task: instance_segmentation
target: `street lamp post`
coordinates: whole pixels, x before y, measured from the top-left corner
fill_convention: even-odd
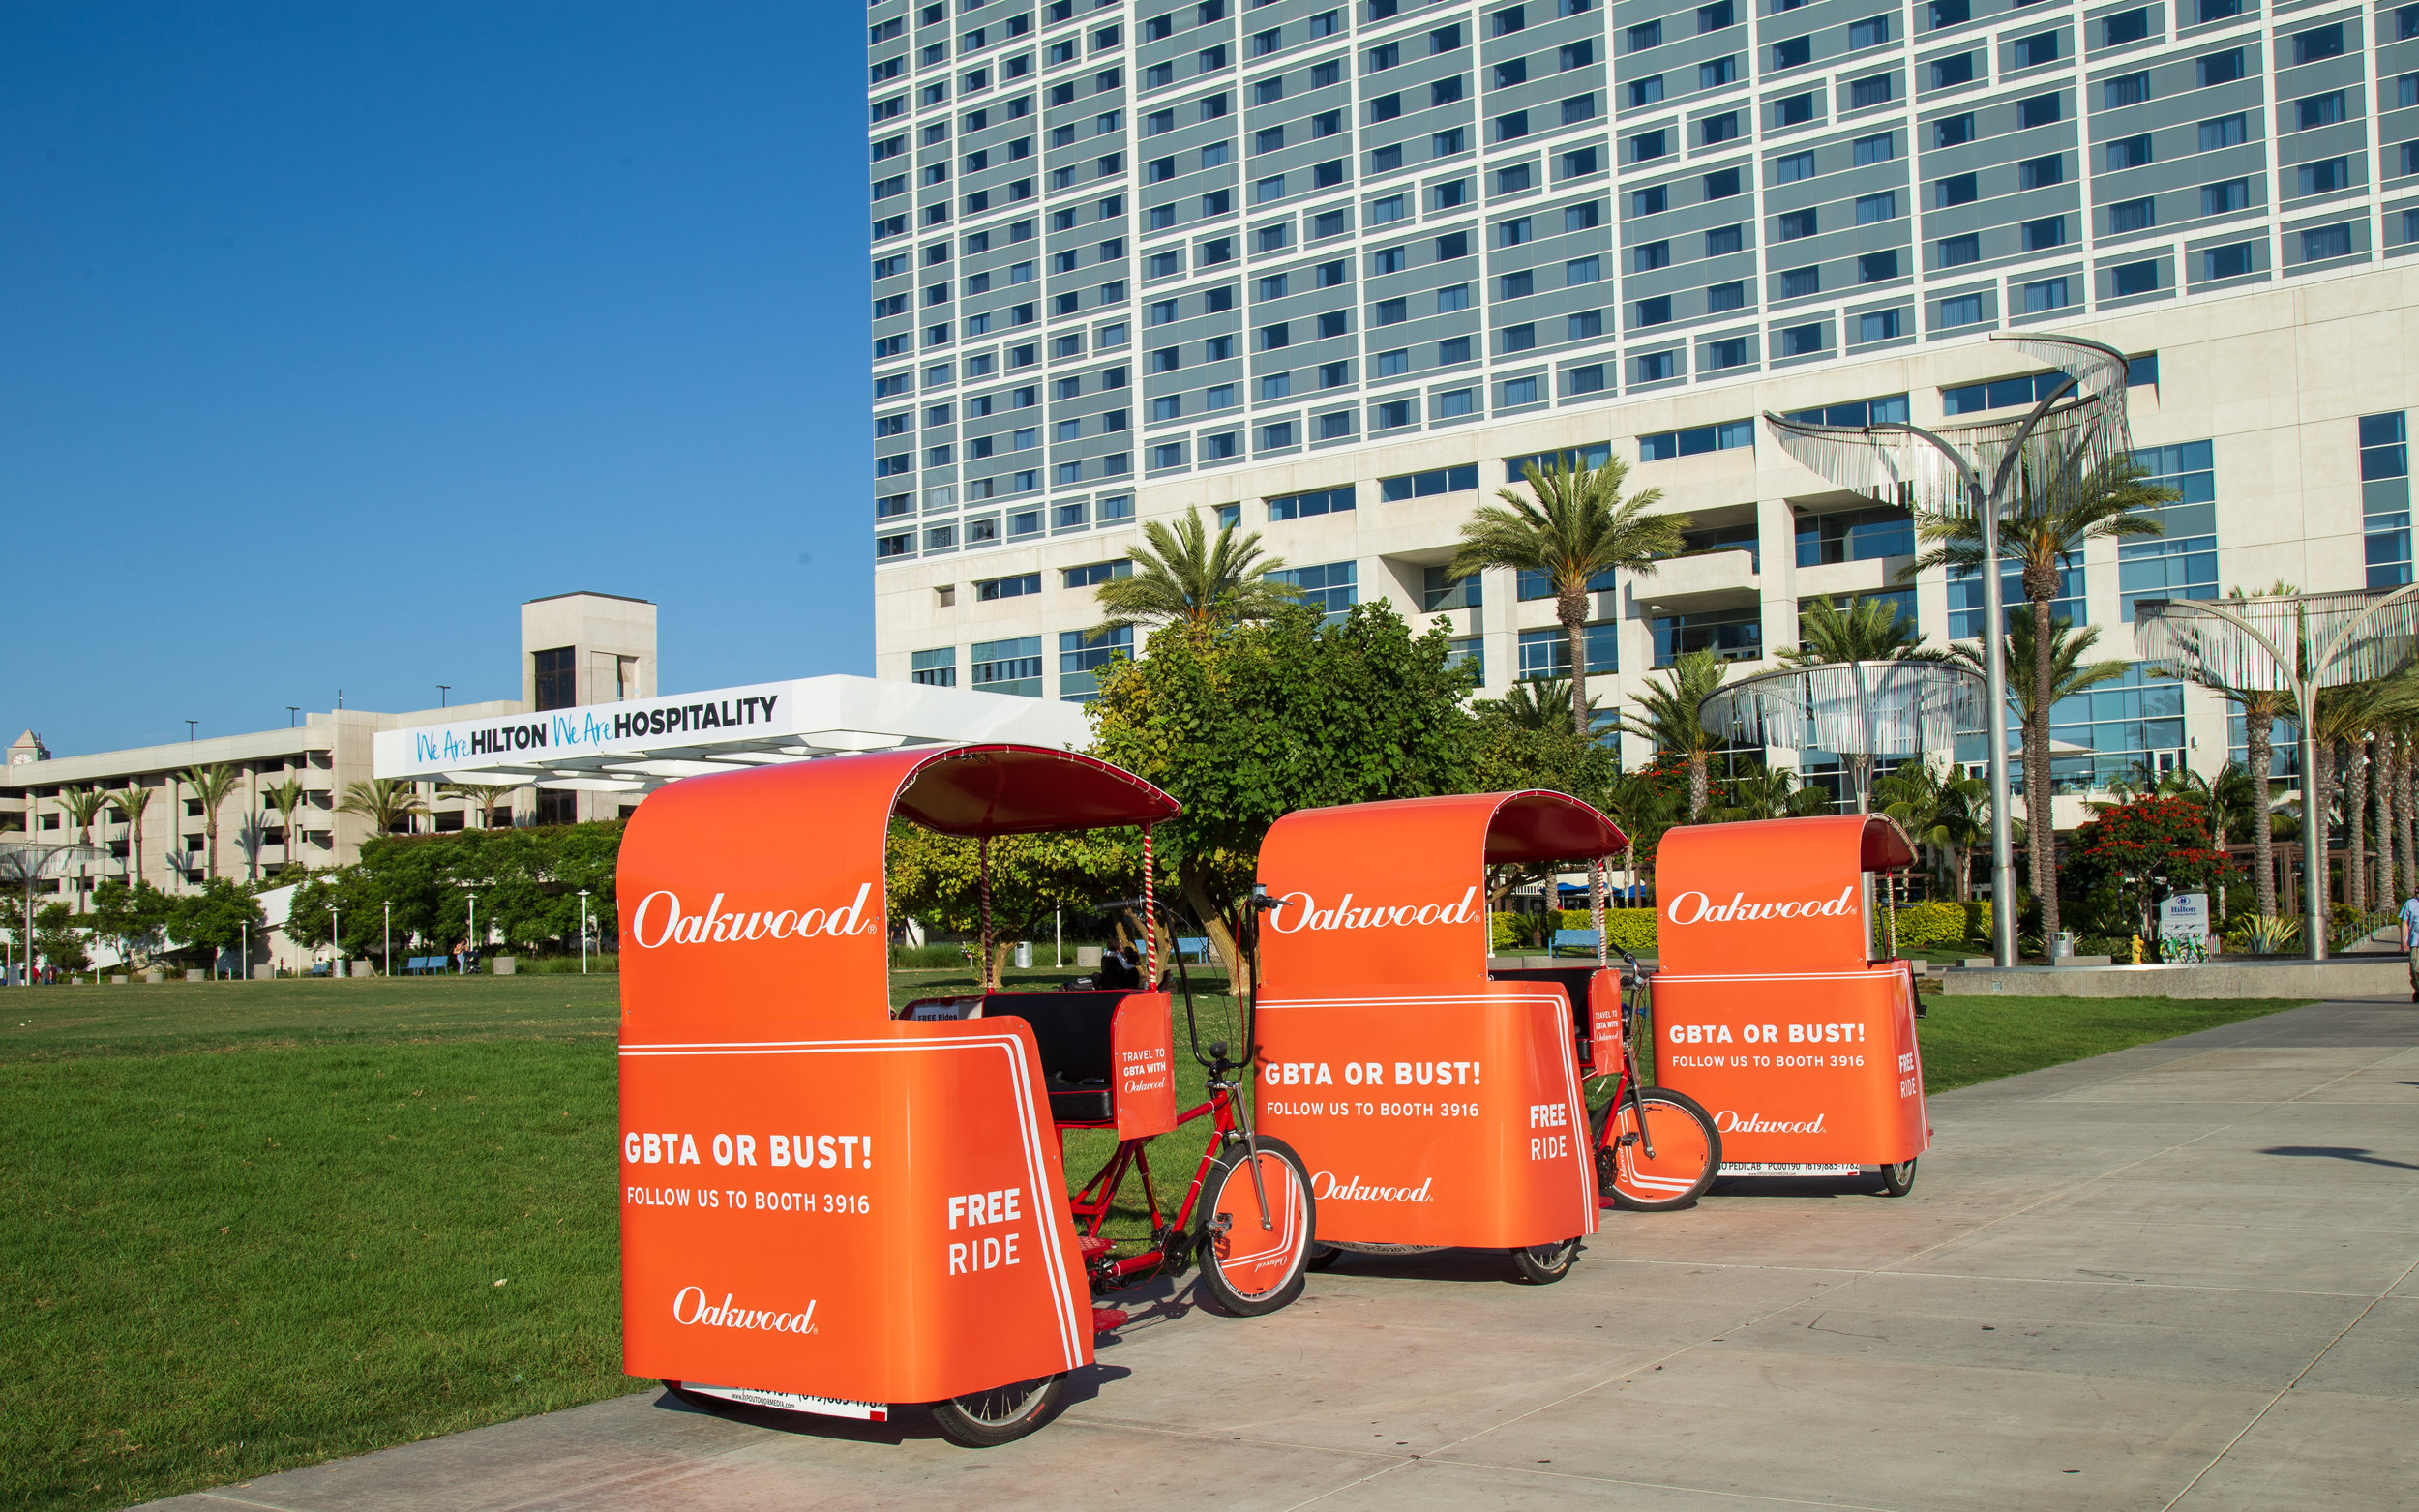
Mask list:
[[[325,906],[331,917],[331,980],[342,977],[341,931],[338,905],[329,904]]]
[[[466,894],[468,908],[468,922],[465,934],[465,949],[463,966],[464,973],[468,972],[477,956],[479,943],[475,921],[476,898],[475,890],[467,890]]]
[[[588,907],[587,901],[590,895],[588,890],[582,888],[578,894],[581,901],[581,922],[582,970],[582,974],[588,974]]]
[[[2393,674],[2419,661],[2419,583],[2389,590],[2368,589],[2224,600],[2140,600],[2135,603],[2136,641],[2147,660],[2219,688],[2290,693],[2298,718],[2304,878],[2304,927],[2308,959],[2322,962],[2328,955],[2321,884],[2326,876],[2328,828],[2316,785],[2315,705],[2320,690]]]
[[[381,974],[391,978],[392,932],[392,900],[384,902],[383,960],[381,965]]]
[[[2029,444],[2047,446],[2040,460],[2050,467],[2086,457],[2101,460],[2130,451],[2125,402],[2128,361],[2117,349],[2077,337],[1992,335],[2059,368],[2065,380],[2021,418],[1944,428],[1945,435],[1901,421],[1836,428],[1765,413],[1765,420],[1793,459],[1831,481],[1885,500],[1976,518],[1984,557],[1984,648],[1991,822],[1994,961],[2001,968],[2016,964],[2016,892],[2011,844],[2004,608],[1997,525],[2009,490]],[[2029,817],[2038,825],[2051,821],[2046,813]]]

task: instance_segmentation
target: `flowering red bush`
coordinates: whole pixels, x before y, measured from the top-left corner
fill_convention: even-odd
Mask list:
[[[2212,845],[2203,805],[2182,798],[2144,798],[2108,810],[2076,830],[2060,879],[2084,894],[2106,886],[2137,895],[2156,877],[2165,877],[2165,892],[2211,891],[2233,875],[2234,868],[2225,853]]]

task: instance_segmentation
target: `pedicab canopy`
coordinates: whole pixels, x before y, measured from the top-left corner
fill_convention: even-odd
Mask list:
[[[1614,821],[1582,801],[1552,791],[1528,791],[1395,800],[1299,812],[1281,817],[1263,843],[1259,875],[1276,903],[1262,925],[1263,974],[1294,991],[1346,983],[1484,981],[1490,945],[1485,869],[1489,865],[1591,860],[1620,852],[1628,841]]]
[[[1596,1231],[1597,1198],[1580,1076],[1599,1018],[1613,1036],[1620,1016],[1607,972],[1575,961],[1567,970],[1490,974],[1487,864],[1596,860],[1627,845],[1620,828],[1591,806],[1562,794],[1533,791],[1398,800],[1295,813],[1273,824],[1262,845],[1259,875],[1274,902],[1260,929],[1259,1093],[1263,1131],[1292,1143],[1310,1169],[1322,1240],[1381,1245],[1514,1247],[1552,1244]]]
[[[893,1020],[888,990],[884,841],[894,814],[947,834],[973,838],[1155,822],[1179,812],[1170,796],[1114,766],[1072,753],[1013,745],[845,756],[675,783],[650,795],[630,821],[620,853],[622,1214],[625,1367],[636,1375],[780,1394],[824,1410],[879,1416],[885,1403],[936,1401],[1076,1367],[1091,1359],[1091,1323],[1032,1023],[1005,1004],[1051,994],[995,994],[1000,1012],[947,1023]],[[1117,1008],[1153,1008],[1166,1045],[1165,997],[1135,993]]]
[[[1677,827],[1664,833],[1656,857],[1659,974],[1654,980],[1656,1082],[1697,1098],[1722,1137],[1725,1171],[1755,1166],[1788,1173],[1892,1164],[1911,1159],[1928,1144],[1909,967],[1873,939],[1873,875],[1912,863],[1914,846],[1895,820],[1875,814]]]

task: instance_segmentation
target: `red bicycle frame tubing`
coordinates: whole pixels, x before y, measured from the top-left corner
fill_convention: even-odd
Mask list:
[[[1153,1232],[1180,1231],[1191,1217],[1208,1172],[1227,1136],[1238,1127],[1233,1117],[1231,1094],[1214,1093],[1210,1100],[1178,1115],[1179,1127],[1208,1114],[1211,1119],[1210,1136],[1182,1202],[1171,1223],[1164,1223],[1148,1160],[1147,1140],[1121,1141],[1107,1162],[1081,1189],[1070,1204],[1080,1235],[1098,1237],[1128,1170],[1140,1167]],[[1120,1278],[1156,1267],[1164,1260],[1165,1250],[1155,1248],[1109,1262],[1108,1272]]]

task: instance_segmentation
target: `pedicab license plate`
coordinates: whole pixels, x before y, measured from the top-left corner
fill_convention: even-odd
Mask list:
[[[887,1421],[887,1405],[757,1389],[683,1382],[683,1389],[735,1403],[803,1412],[879,1422]]]
[[[1862,1168],[1854,1165],[1820,1164],[1752,1163],[1725,1162],[1719,1169],[1720,1176],[1833,1176],[1858,1174]]]

